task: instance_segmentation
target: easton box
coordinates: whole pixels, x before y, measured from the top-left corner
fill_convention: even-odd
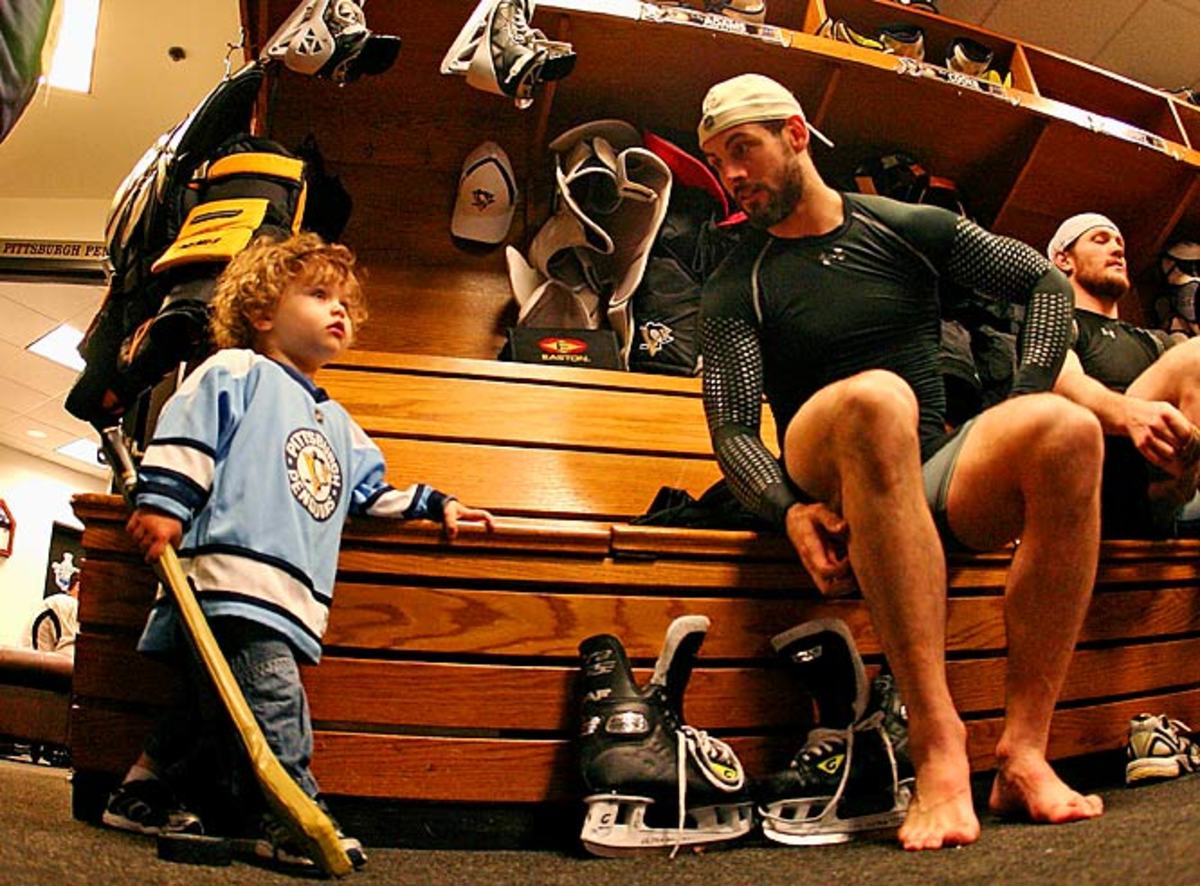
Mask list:
[[[614,369],[622,369],[615,334],[610,330],[553,329],[520,327],[511,327],[508,331],[511,359],[518,362]]]

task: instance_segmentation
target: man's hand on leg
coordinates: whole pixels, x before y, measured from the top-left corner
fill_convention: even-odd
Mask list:
[[[830,597],[844,596],[858,589],[850,562],[847,544],[849,529],[845,519],[823,504],[795,504],[787,511],[786,530],[788,537],[821,594]]]

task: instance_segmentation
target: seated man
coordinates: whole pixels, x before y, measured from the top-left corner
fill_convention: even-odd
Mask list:
[[[1090,412],[1049,393],[1068,347],[1071,301],[1069,282],[1049,261],[1025,244],[992,235],[948,210],[835,191],[821,179],[808,150],[813,131],[791,92],[768,77],[747,74],[713,85],[704,100],[698,136],[706,157],[754,226],[706,284],[701,315],[705,408],[717,458],[734,491],[747,507],[784,529],[819,590],[828,596],[860,588],[910,713],[909,743],[917,791],[898,836],[908,850],[971,843],[980,832],[970,793],[966,730],[950,695],[945,672],[946,572],[942,541],[988,550],[1021,538],[1007,582],[1006,621],[1008,626],[1007,719],[995,750],[998,769],[989,800],[993,811],[1060,823],[1101,815],[1101,798],[1078,794],[1059,779],[1045,758],[1051,718],[1090,597],[1098,558],[1102,433]],[[940,327],[939,278],[1028,303],[1013,398],[990,408],[949,436],[944,431],[944,390],[936,367]],[[763,393],[775,416],[783,460],[774,459],[759,437]]]
[[[31,649],[58,653],[74,660],[75,642],[78,631],[78,601],[79,575],[77,571],[69,580],[68,590],[64,593],[55,593],[43,599],[23,636],[23,640]]]
[[[1102,505],[1103,533],[1110,537],[1160,537],[1177,533],[1181,507],[1195,497],[1200,465],[1200,435],[1195,426],[1200,420],[1200,339],[1187,339],[1173,348],[1178,338],[1160,330],[1142,329],[1118,319],[1118,302],[1130,289],[1122,235],[1112,220],[1095,213],[1084,213],[1064,220],[1049,243],[1046,254],[1066,274],[1074,290],[1075,328],[1073,346],[1053,390],[1092,410],[1108,436],[1105,458]]]

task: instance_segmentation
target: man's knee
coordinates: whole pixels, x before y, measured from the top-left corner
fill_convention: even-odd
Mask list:
[[[900,433],[903,438],[917,440],[919,409],[916,397],[910,386],[899,375],[883,370],[870,370],[851,377],[843,382],[838,407],[837,430],[846,438],[861,439],[861,434],[868,433],[876,436]]]
[[[1015,425],[1016,432],[1024,434],[1028,443],[1029,463],[1035,470],[1055,472],[1060,479],[1075,477],[1085,486],[1098,485],[1103,457],[1103,433],[1099,420],[1090,410],[1055,395],[1032,395],[1016,401],[1021,407],[1021,418]]]
[[[1167,352],[1167,356],[1174,358],[1170,364],[1171,381],[1179,390],[1179,400],[1187,393],[1194,395],[1200,387],[1200,338],[1191,338],[1173,347]]]

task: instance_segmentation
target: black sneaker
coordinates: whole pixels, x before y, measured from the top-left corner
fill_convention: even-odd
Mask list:
[[[314,866],[314,862],[294,838],[288,826],[275,815],[269,812],[262,815],[262,835],[257,841],[255,847],[255,856],[284,865],[310,867]],[[344,835],[336,821],[330,816],[336,830],[341,847],[346,853],[355,870],[364,867],[367,861],[367,855],[358,839]],[[323,804],[319,804],[328,813]]]
[[[109,798],[101,820],[106,826],[137,833],[151,835],[174,833],[203,834],[204,830],[200,818],[181,804],[172,791],[161,779],[153,778],[123,783]]]

